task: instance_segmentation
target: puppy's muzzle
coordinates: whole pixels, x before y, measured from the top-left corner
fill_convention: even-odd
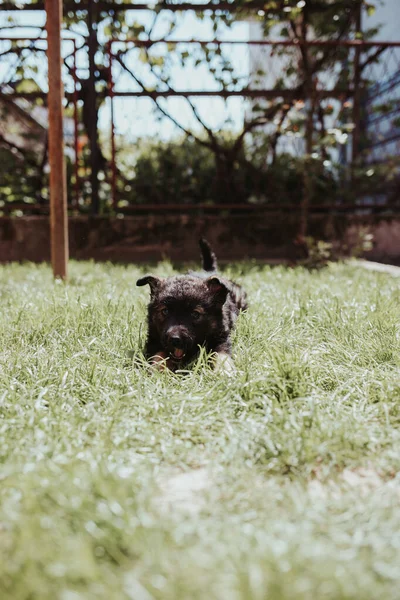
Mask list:
[[[180,331],[174,330],[167,332],[166,337],[166,344],[170,355],[174,360],[178,361],[182,360],[185,356],[189,347],[189,339],[187,335]]]

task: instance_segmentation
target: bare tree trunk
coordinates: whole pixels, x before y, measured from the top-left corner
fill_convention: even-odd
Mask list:
[[[225,153],[219,152],[215,152],[216,175],[217,179],[216,183],[217,193],[220,202],[229,204],[237,202],[238,192],[235,182],[234,165],[234,161]]]
[[[307,256],[308,254],[306,239],[308,228],[309,210],[312,194],[312,175],[311,171],[312,165],[313,134],[314,124],[315,100],[315,90],[310,66],[307,45],[301,46],[302,54],[305,85],[307,108],[307,113],[305,135],[305,158],[303,166],[303,195],[301,203],[299,225],[297,240],[298,244],[304,251]],[[301,41],[305,44],[307,40],[307,11],[305,6],[301,27]]]
[[[313,184],[312,183],[312,159],[311,157],[313,146],[314,113],[315,107],[314,92],[311,87],[309,91],[309,105],[307,113],[305,140],[306,144],[305,153],[306,154],[303,166],[303,195],[301,205],[299,225],[298,236],[298,240],[299,244],[304,245],[308,230],[308,225],[309,209],[311,201]]]

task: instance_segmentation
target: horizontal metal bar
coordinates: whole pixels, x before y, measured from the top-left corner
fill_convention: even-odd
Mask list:
[[[288,99],[302,99],[308,97],[304,91],[279,89],[259,90],[244,89],[231,91],[225,90],[186,90],[180,91],[174,90],[158,91],[125,91],[123,92],[113,91],[113,97],[142,97],[149,98],[186,97],[220,97],[224,98],[233,97],[243,97],[272,99],[282,97]],[[316,94],[318,98],[338,98],[351,97],[354,92],[351,88],[342,90],[317,90]],[[3,97],[16,98],[20,98],[29,100],[40,99],[47,100],[47,92],[18,92],[6,93],[2,92]],[[73,92],[65,92],[65,97],[69,100],[73,100]],[[99,94],[99,97],[103,96]]]
[[[139,3],[129,3],[125,2],[115,3],[100,1],[96,3],[96,8],[100,10],[111,10],[119,12],[123,11],[156,10],[168,10],[174,12],[188,10],[193,10],[197,12],[212,11],[212,12],[221,11],[237,12],[240,7],[232,3],[222,1],[217,4],[208,2],[193,4],[189,2],[171,3],[157,3],[156,5],[143,2]],[[5,2],[0,9],[0,11],[16,12],[19,11],[42,11],[45,9],[44,2],[38,2],[34,4],[26,4],[17,8],[13,2]],[[78,11],[87,10],[87,6],[82,3],[78,4],[65,2],[64,7],[64,11]],[[254,4],[254,10],[260,8],[259,4]]]
[[[47,34],[43,37],[20,37],[6,36],[2,33],[0,36],[0,42],[3,41],[26,41],[33,42],[38,41],[43,41],[47,42]],[[70,41],[76,43],[77,39],[78,38],[72,37],[61,36],[61,41]],[[20,27],[22,28],[25,26],[21,25]],[[2,9],[0,7],[0,13]]]
[[[113,10],[114,12],[133,11],[141,11],[148,10],[152,12],[156,10],[166,10],[172,12],[185,11],[206,12],[204,11],[234,13],[239,12],[254,13],[259,10],[264,8],[264,4],[256,1],[243,3],[228,2],[225,0],[218,2],[209,2],[193,3],[185,1],[181,2],[159,2],[150,4],[146,2],[135,3],[131,2],[110,2],[99,0],[96,4],[96,9],[102,11],[108,11]],[[40,0],[34,4],[25,4],[17,8],[13,2],[3,2],[0,11],[16,12],[21,11],[44,11],[45,7],[44,2]],[[88,9],[84,2],[77,3],[64,0],[64,11],[84,11]],[[266,10],[270,13],[280,14],[280,10],[271,7]]]
[[[281,97],[293,99],[302,99],[308,95],[303,91],[284,89],[275,89],[261,90],[243,89],[241,90],[187,90],[179,91],[175,90],[157,91],[127,91],[123,92],[113,91],[113,97],[147,97],[151,98],[174,97],[221,97],[225,98],[230,97],[273,98]],[[317,90],[316,95],[320,98],[340,98],[352,96],[354,92],[350,89],[342,90]]]
[[[250,204],[217,204],[213,205],[207,204],[190,205],[174,204],[157,205],[151,204],[145,204],[143,205],[133,205],[125,207],[117,208],[116,211],[121,213],[150,212],[191,212],[200,210],[207,212],[226,211],[226,210],[235,212],[240,211],[254,213],[268,211],[284,212],[289,211],[300,211],[301,207],[296,204],[262,204],[258,205]],[[322,205],[310,205],[310,211],[316,211],[320,212],[329,211],[341,211],[343,212],[369,209],[374,210],[391,210],[395,209],[400,211],[400,205],[396,206],[384,206],[380,204],[361,205],[347,204],[338,205],[334,204]]]
[[[198,211],[209,212],[224,212],[222,211],[257,213],[260,212],[296,212],[301,210],[300,205],[288,204],[263,204],[257,205],[241,203],[242,204],[195,204],[191,205],[173,204],[151,204],[133,205],[125,207],[117,207],[116,213],[127,214],[152,212],[173,213],[185,213]],[[327,212],[331,211],[344,212],[356,212],[362,210],[400,212],[400,205],[376,204],[361,204],[357,205],[351,204],[336,204],[316,205],[310,206],[310,212]],[[0,212],[9,212],[17,210],[26,210],[33,211],[45,214],[49,212],[49,205],[22,203],[6,203],[0,207]],[[70,205],[67,210],[71,210]]]
[[[4,2],[0,8],[0,12],[11,12],[34,11],[44,11],[44,2],[40,2],[36,4],[28,4],[20,5],[19,7],[14,4],[16,3],[10,2]]]
[[[29,204],[31,203],[17,202],[7,202],[6,200],[4,205],[0,206],[0,212],[7,212],[7,213],[18,210],[25,211],[23,210],[30,211],[34,211],[40,213],[49,214],[49,204],[44,205],[36,203]]]
[[[14,99],[19,98],[29,100],[42,99],[45,101],[47,101],[48,92],[9,92],[9,93],[1,91],[1,97],[6,98]],[[74,92],[65,92],[64,94],[67,100],[72,100],[74,96]]]
[[[108,44],[120,43],[125,44],[131,43],[139,47],[144,47],[164,43],[173,45],[186,44],[197,44],[202,46],[211,44],[228,46],[233,45],[262,46],[283,46],[296,47],[300,46],[317,47],[349,47],[366,48],[381,47],[385,48],[394,47],[400,47],[400,42],[386,41],[375,41],[369,42],[358,40],[344,40],[340,41],[324,40],[303,41],[301,40],[229,40],[211,39],[207,40],[201,39],[178,39],[174,40],[163,38],[155,40],[144,40],[136,38],[130,38],[122,40],[117,38],[113,38],[107,41]],[[21,37],[5,36],[1,33],[0,41],[47,41],[47,37]],[[67,41],[76,42],[78,38],[62,35],[62,41]],[[0,8],[0,12],[4,9]]]
[[[238,45],[253,46],[272,46],[295,47],[301,46],[314,47],[347,47],[351,48],[396,47],[400,47],[400,42],[380,41],[367,42],[359,40],[347,40],[343,41],[321,40],[310,41],[292,40],[224,40],[214,39],[206,40],[202,39],[198,40],[194,39],[182,39],[172,40],[163,38],[155,40],[145,40],[134,38],[129,38],[125,40],[121,40],[114,38],[109,40],[108,44],[120,43],[125,44],[132,43],[139,47],[148,47],[162,43],[171,45],[188,44],[197,44],[203,46],[214,44],[220,46]]]
[[[258,1],[248,2],[244,5],[240,3],[238,4],[224,0],[217,2],[209,2],[193,3],[185,1],[168,3],[169,1],[153,3],[144,2],[136,3],[103,1],[99,0],[96,4],[96,8],[103,11],[112,10],[117,12],[128,11],[140,11],[147,10],[151,11],[160,10],[166,10],[174,12],[192,10],[196,12],[210,11],[215,12],[221,11],[234,13],[240,11],[257,11],[265,5]],[[4,2],[0,10],[17,12],[18,11],[43,11],[45,8],[44,2],[40,0],[34,4],[25,4],[17,8],[13,2]],[[64,0],[64,11],[83,11],[88,9],[84,2],[77,3]],[[270,8],[267,12],[274,13],[278,13],[279,9]]]

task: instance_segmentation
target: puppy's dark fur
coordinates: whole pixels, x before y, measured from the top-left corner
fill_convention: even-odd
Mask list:
[[[148,337],[145,352],[147,359],[153,363],[165,365],[172,370],[183,367],[189,363],[198,355],[200,346],[205,347],[208,352],[216,353],[216,366],[223,363],[230,368],[231,364],[231,344],[230,335],[240,310],[245,310],[247,306],[246,294],[239,285],[216,274],[217,266],[216,258],[207,241],[202,239],[200,243],[204,273],[191,272],[186,275],[181,275],[165,278],[159,278],[152,275],[146,275],[137,281],[137,286],[150,285],[151,296],[148,309]]]

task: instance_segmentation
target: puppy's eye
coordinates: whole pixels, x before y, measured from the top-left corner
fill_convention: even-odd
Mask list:
[[[192,312],[192,317],[194,321],[196,321],[200,319],[201,315],[201,313],[200,312],[195,310],[195,311]]]
[[[164,315],[164,317],[168,315],[168,311],[169,312],[167,307],[163,307],[160,312],[163,317]]]

